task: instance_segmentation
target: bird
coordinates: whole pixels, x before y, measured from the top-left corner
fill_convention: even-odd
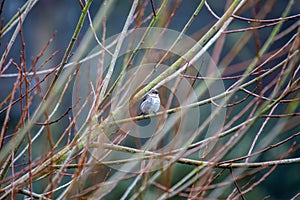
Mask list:
[[[160,100],[159,93],[157,89],[152,89],[151,91],[144,96],[140,105],[140,110],[142,111],[142,115],[155,113],[159,110],[160,106]]]

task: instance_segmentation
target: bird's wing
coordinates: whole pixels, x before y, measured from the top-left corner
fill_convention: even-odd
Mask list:
[[[142,98],[142,102],[143,102],[147,99],[149,95],[147,94],[143,96],[145,97]]]

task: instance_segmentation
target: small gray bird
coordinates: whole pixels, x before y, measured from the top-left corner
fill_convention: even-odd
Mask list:
[[[159,110],[160,106],[160,99],[158,91],[159,90],[153,89],[148,93],[146,94],[142,100],[141,105],[140,103],[140,108],[142,112],[142,114],[148,114],[155,113]]]

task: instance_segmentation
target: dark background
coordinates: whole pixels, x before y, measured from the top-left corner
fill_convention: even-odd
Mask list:
[[[81,8],[78,1],[70,0],[40,0],[24,21],[23,29],[26,46],[27,67],[31,65],[31,60],[38,54],[54,32],[57,32],[54,40],[46,52],[45,57],[49,56],[56,50],[61,51],[44,68],[51,68],[59,64],[68,45],[81,12]],[[287,199],[299,192],[300,178],[299,164],[293,164],[291,165],[279,166],[266,180],[251,192],[251,198],[260,199],[270,194],[271,199]],[[107,38],[121,31],[131,6],[132,1],[127,0],[117,1],[107,19]],[[194,11],[199,1],[186,0],[180,6],[168,28],[180,31],[183,27]],[[194,21],[186,34],[196,39],[216,21],[214,17],[204,7]],[[12,17],[25,2],[20,0],[14,1],[8,0],[5,1],[1,18],[5,25],[10,18]],[[255,42],[250,43],[243,50],[238,58],[237,58],[230,64],[234,64],[255,57]],[[5,98],[11,91],[15,78],[0,78],[0,99]],[[279,18],[288,1],[284,1],[278,0],[272,10],[265,19]],[[7,61],[11,58],[18,64],[20,60],[21,43],[19,35],[8,57]],[[216,14],[221,16],[224,11],[225,1],[215,0],[209,2]],[[238,38],[239,33],[229,35],[226,40],[224,48],[221,55],[225,55],[229,49],[225,48],[231,48]],[[20,111],[18,107],[13,107],[13,112],[11,112],[8,133],[14,130],[15,119],[19,119]],[[0,51],[2,55],[7,44],[14,30],[14,28],[1,39]],[[259,30],[259,38],[262,44],[267,38],[273,27],[270,27]],[[234,29],[246,27],[249,25],[243,21],[235,20],[229,27],[229,29]],[[95,0],[92,4],[90,9],[92,18],[103,2]],[[283,45],[286,41],[290,39],[291,33],[271,46],[275,49]],[[300,1],[297,0],[289,16],[300,13]],[[78,41],[75,46],[80,45],[80,39],[88,27],[88,21],[86,19]],[[283,24],[282,30],[290,26],[295,21],[288,21]],[[149,4],[144,14],[147,16],[153,13]],[[18,71],[12,67],[5,71],[5,73],[15,73]],[[5,119],[5,113],[1,113],[0,120],[0,127]],[[252,17],[251,13],[246,12],[241,15],[245,17]],[[66,107],[70,106],[71,98],[70,94],[70,101],[66,101]],[[63,122],[59,128],[64,129]],[[98,35],[101,38],[101,29]],[[158,5],[157,1],[154,1],[156,6]],[[261,158],[265,161],[269,158]],[[91,45],[92,48],[96,43]],[[30,109],[34,110],[34,106]],[[145,26],[150,22],[148,21]]]

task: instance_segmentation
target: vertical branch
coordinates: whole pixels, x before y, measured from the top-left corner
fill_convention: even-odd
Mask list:
[[[79,19],[76,27],[71,40],[65,52],[61,62],[60,65],[60,66],[55,74],[54,78],[49,87],[45,95],[44,101],[45,100],[47,100],[52,90],[58,79],[58,78],[61,74],[63,69],[67,62],[74,45],[78,37],[79,33],[81,29],[85,18],[89,8],[93,0],[88,0],[82,11],[81,15]]]
[[[138,6],[138,0],[134,0],[134,1],[132,4],[132,6],[127,18],[124,26],[117,43],[116,48],[114,53],[107,73],[103,81],[103,85],[101,91],[99,99],[102,100],[104,96],[108,86],[110,80],[115,67],[116,62],[119,55],[120,50],[124,40],[129,27],[130,23],[131,22],[135,11],[137,6]]]
[[[18,24],[7,46],[1,58],[0,63],[0,75],[2,71],[4,66],[4,63],[8,54],[10,51],[14,43],[16,38],[19,33],[21,27],[20,24]],[[20,21],[24,22],[24,21],[26,17],[33,7],[38,1],[39,0],[29,0],[27,3],[26,7],[24,11],[20,16]]]

